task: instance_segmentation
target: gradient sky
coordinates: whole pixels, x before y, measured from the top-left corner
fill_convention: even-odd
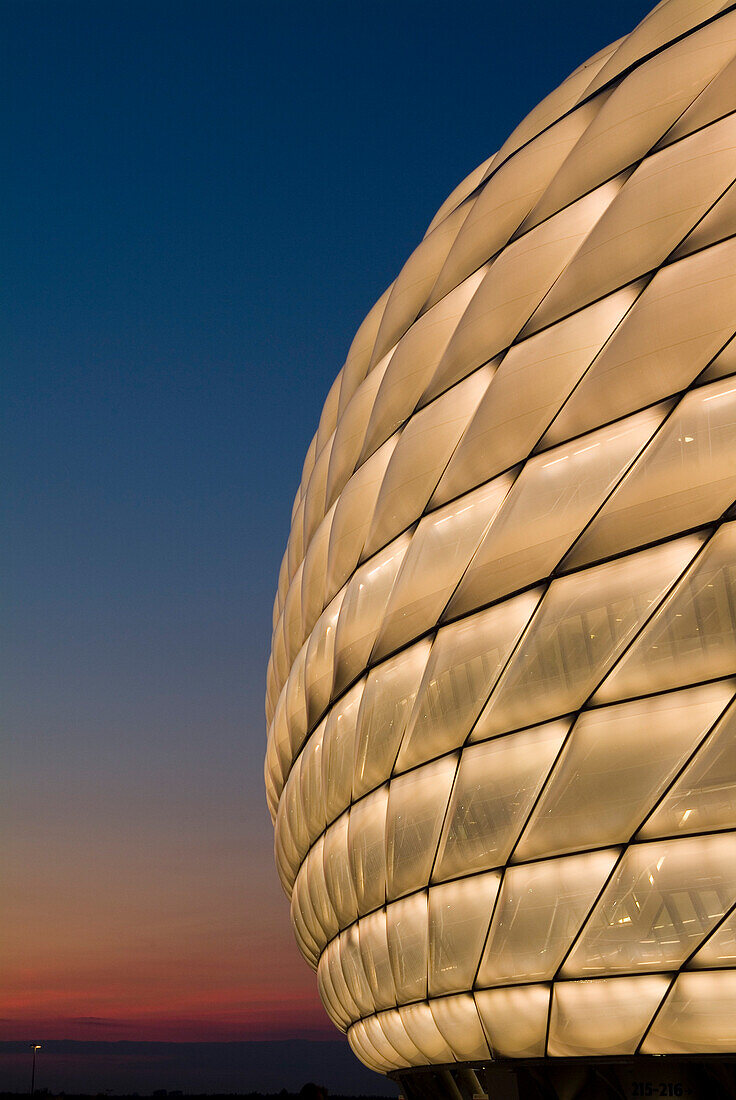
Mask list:
[[[649,9],[646,0],[610,4],[407,0],[169,0],[7,0],[2,9],[2,237],[7,280],[3,314],[4,644],[2,807],[2,1022],[0,1038],[200,1040],[335,1036],[318,1000],[314,977],[297,952],[272,860],[272,833],[262,790],[263,698],[275,583],[303,458],[326,394],[362,317],[398,271],[450,189],[496,148],[528,110],[583,60],[633,27]]]

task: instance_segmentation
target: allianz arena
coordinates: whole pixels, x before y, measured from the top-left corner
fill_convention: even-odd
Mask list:
[[[397,1078],[406,1096],[594,1095],[614,1073],[618,1095],[700,1095],[692,1066],[711,1076],[705,1096],[730,1095],[736,1043],[736,302],[736,5],[710,0],[663,0],[632,33],[587,61],[525,118],[504,145],[451,193],[399,274],[364,320],[330,391],[306,458],[278,583],[267,685],[266,795],[275,824],[276,860],[300,949],[314,970],[326,1010],[364,1064]],[[544,1077],[551,1092],[522,1092]]]

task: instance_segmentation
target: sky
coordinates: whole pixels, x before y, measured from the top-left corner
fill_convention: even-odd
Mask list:
[[[587,57],[634,27],[650,7],[639,0],[614,4],[400,0],[6,0],[0,13],[1,135],[5,155],[0,220],[7,278],[2,315],[3,622],[2,913],[0,1040],[119,1040],[196,1042],[336,1038],[290,933],[287,905],[272,864],[272,831],[261,786],[265,733],[263,699],[274,590],[302,462],[329,387],[364,315],[397,273],[449,191],[500,144],[526,113]]]

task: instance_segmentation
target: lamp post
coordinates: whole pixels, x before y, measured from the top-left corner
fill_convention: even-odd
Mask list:
[[[31,1048],[33,1053],[32,1058],[32,1069],[30,1093],[31,1097],[33,1097],[35,1088],[35,1078],[36,1056],[37,1050],[41,1049],[41,1045],[36,1043],[32,1043]]]

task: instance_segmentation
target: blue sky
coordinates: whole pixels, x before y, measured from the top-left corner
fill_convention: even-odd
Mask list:
[[[4,182],[1,214],[7,281],[2,335],[6,361],[3,437],[5,483],[3,590],[6,625],[6,872],[10,886],[12,1006],[3,1038],[22,1038],[28,1029],[59,1039],[104,1037],[213,1039],[333,1034],[317,1002],[314,980],[290,940],[287,906],[272,868],[270,827],[261,788],[264,745],[263,694],[275,583],[302,461],[327,391],[362,317],[398,271],[450,189],[499,146],[516,123],[578,64],[638,23],[648,6],[626,0],[616,5],[461,2],[157,0],[10,0],[2,9]]]

